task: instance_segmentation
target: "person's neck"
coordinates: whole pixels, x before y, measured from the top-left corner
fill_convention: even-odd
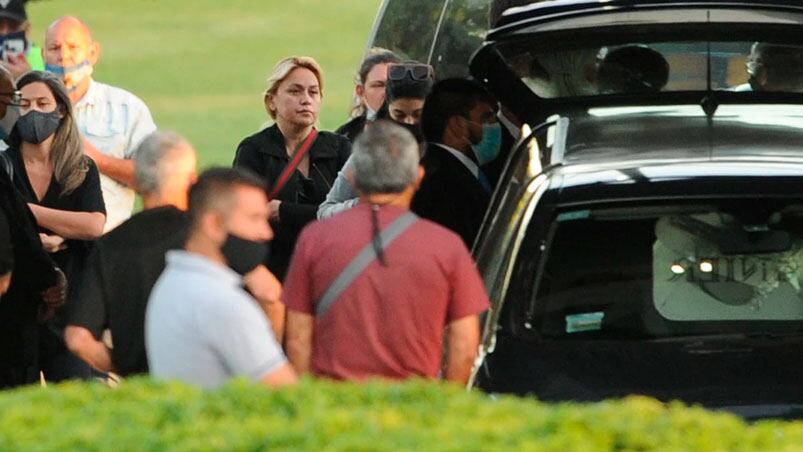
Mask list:
[[[153,209],[162,207],[171,206],[181,210],[186,210],[186,202],[172,197],[154,194],[143,194],[142,196],[144,209]]]
[[[313,125],[305,126],[300,126],[283,122],[277,120],[277,125],[281,133],[284,138],[286,147],[289,155],[293,154],[300,144],[309,134],[313,130]]]
[[[458,137],[447,131],[443,136],[440,144],[447,146],[456,150],[466,155],[471,156],[473,155],[469,140],[464,137]]]
[[[411,187],[410,187],[402,192],[398,193],[363,194],[359,194],[359,203],[369,205],[392,206],[398,207],[409,210],[415,190]]]
[[[91,81],[91,77],[86,77],[86,79],[81,81],[76,87],[75,90],[69,92],[69,97],[74,106],[76,104],[87,94]]]
[[[215,262],[227,267],[228,264],[219,247],[214,244],[208,237],[205,237],[196,232],[196,233],[191,234],[185,245],[185,250],[188,252],[200,255],[214,262]]]
[[[24,162],[28,163],[43,164],[50,164],[50,153],[53,136],[49,137],[41,143],[37,144],[34,143],[22,142],[20,150]]]

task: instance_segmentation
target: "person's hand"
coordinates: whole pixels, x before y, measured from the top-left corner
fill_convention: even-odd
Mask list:
[[[0,275],[0,295],[1,295],[5,294],[8,290],[10,285],[12,276],[12,272],[10,271],[2,275]]]
[[[39,235],[43,247],[47,252],[51,253],[55,253],[62,250],[66,249],[67,246],[65,242],[65,239],[60,236],[56,235],[51,235],[40,233]]]
[[[243,281],[249,292],[256,298],[258,302],[264,306],[274,303],[281,303],[282,286],[278,279],[263,265],[260,265],[244,276]]]
[[[39,311],[37,317],[39,322],[43,323],[52,318],[55,314],[57,308],[66,302],[67,292],[67,281],[66,277],[61,269],[55,268],[57,279],[56,284],[40,293],[43,303],[39,308]]]
[[[30,64],[27,59],[26,55],[22,53],[16,55],[9,53],[3,62],[3,64],[15,80],[32,69]]]
[[[88,140],[84,139],[83,142],[83,146],[84,154],[92,159],[96,164],[102,157],[102,153],[92,144]]]
[[[269,209],[269,220],[279,221],[279,212],[281,201],[279,200],[271,200],[268,205]]]

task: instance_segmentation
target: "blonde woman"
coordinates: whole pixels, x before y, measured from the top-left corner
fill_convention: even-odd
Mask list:
[[[15,186],[29,206],[36,220],[44,247],[48,250],[56,263],[65,272],[70,290],[66,305],[59,309],[40,331],[40,366],[48,380],[56,381],[68,378],[89,376],[89,368],[66,350],[61,333],[72,294],[76,288],[93,239],[101,236],[105,221],[105,208],[100,187],[98,171],[92,160],[84,155],[82,141],[75,124],[70,99],[61,81],[51,74],[39,71],[25,73],[17,82],[22,98],[20,111],[21,116],[10,136],[8,153],[13,169],[11,176]]]
[[[264,178],[270,199],[271,225],[276,235],[271,243],[271,252],[266,263],[269,269],[280,279],[284,277],[298,234],[305,225],[315,219],[318,206],[325,198],[340,169],[348,158],[352,146],[347,138],[337,134],[317,131],[315,127],[320,110],[323,91],[323,80],[321,68],[315,60],[309,57],[296,56],[283,59],[274,68],[268,79],[268,86],[264,96],[264,105],[274,124],[259,132],[244,139],[238,147],[234,161],[235,166],[249,169]]]

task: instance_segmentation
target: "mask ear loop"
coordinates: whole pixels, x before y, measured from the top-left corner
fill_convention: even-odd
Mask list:
[[[383,267],[387,267],[387,265],[384,254],[383,249],[380,233],[379,222],[378,217],[379,205],[373,204],[371,206],[372,234],[372,244],[375,252],[380,263]]]

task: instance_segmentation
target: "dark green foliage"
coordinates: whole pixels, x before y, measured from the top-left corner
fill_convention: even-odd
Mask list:
[[[95,384],[72,383],[46,388],[31,387],[0,394],[0,450],[49,451],[277,450],[347,450],[351,451],[402,450],[550,450],[554,451],[585,450],[798,450],[803,444],[803,423],[764,422],[748,426],[737,417],[673,403],[665,405],[648,398],[638,397],[589,405],[566,404],[552,405],[510,397],[491,399],[480,393],[465,393],[461,388],[424,382],[411,382],[397,385],[375,382],[364,385],[342,384],[323,381],[305,381],[297,387],[272,392],[243,382],[235,382],[219,390],[207,392],[181,384],[156,382],[146,379],[133,379],[114,390]]]

